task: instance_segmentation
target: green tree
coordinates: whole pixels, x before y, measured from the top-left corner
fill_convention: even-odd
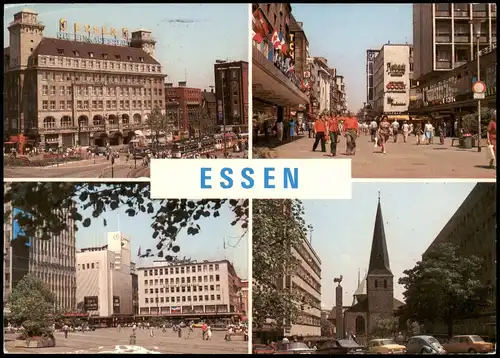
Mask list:
[[[150,183],[105,183],[43,182],[14,182],[4,186],[4,203],[10,202],[13,207],[20,209],[15,218],[27,236],[42,240],[48,240],[68,229],[67,214],[77,222],[81,222],[84,227],[88,227],[104,213],[126,207],[126,212],[129,217],[140,215],[149,215],[152,220],[154,250],[148,249],[141,255],[145,257],[152,256],[163,257],[167,260],[172,260],[172,255],[164,255],[168,252],[178,253],[181,249],[175,242],[178,234],[184,230],[190,235],[197,235],[201,229],[199,219],[211,217],[218,218],[223,206],[229,207],[233,214],[232,226],[240,225],[246,234],[248,223],[248,200],[218,199],[191,200],[185,199],[166,199],[158,200],[150,198]],[[11,212],[5,212],[5,221]],[[102,219],[105,226],[107,220]]]
[[[371,333],[372,336],[378,338],[389,338],[394,336],[394,334],[398,332],[398,320],[394,318],[385,318],[376,321],[376,325]]]
[[[491,304],[490,296],[491,288],[483,284],[480,278],[482,268],[481,259],[473,255],[459,255],[456,245],[448,243],[442,243],[429,252],[425,260],[417,262],[414,268],[403,271],[404,276],[399,279],[398,283],[404,286],[405,290],[404,295],[406,303],[403,310],[405,317],[413,321],[421,323],[426,321],[433,322],[441,320],[446,324],[449,337],[453,335],[453,324],[455,320],[474,317]]]
[[[461,125],[465,133],[474,134],[478,134],[478,111],[470,114],[465,115],[462,119]],[[486,129],[488,125],[492,118],[493,110],[489,108],[483,108],[481,115],[481,126],[482,138],[486,138]]]
[[[333,335],[334,327],[333,323],[326,318],[321,318],[321,322],[320,320],[321,326],[321,336],[324,337],[332,337]]]
[[[156,107],[148,114],[146,119],[146,123],[150,128],[155,138],[156,145],[158,145],[160,136],[163,135],[167,136],[167,135],[172,133],[174,129],[174,124],[171,120],[170,116],[163,114],[160,107]]]
[[[209,116],[205,114],[201,114],[192,124],[193,129],[195,129],[201,137],[202,136],[208,134],[210,134],[214,132],[215,124],[211,120]]]
[[[41,336],[50,332],[48,315],[54,312],[55,297],[46,284],[37,277],[28,274],[20,281],[16,285],[9,297],[10,311],[9,317],[13,323],[23,326],[25,332],[28,337]]]
[[[287,276],[295,274],[298,261],[292,253],[292,248],[300,244],[307,236],[307,229],[303,216],[304,212],[302,204],[299,200],[253,200],[253,207],[253,289],[252,299],[253,309],[252,319],[254,327],[260,328],[270,320],[278,327],[295,322],[298,314],[309,303],[299,293],[286,285]]]

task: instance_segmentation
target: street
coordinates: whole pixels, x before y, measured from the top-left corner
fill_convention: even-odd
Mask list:
[[[148,330],[138,329],[136,333],[136,345],[132,348],[129,342],[129,337],[132,332],[132,328],[123,328],[120,333],[116,328],[102,328],[92,332],[72,332],[66,340],[62,332],[56,332],[56,347],[38,348],[14,348],[14,341],[7,341],[4,349],[10,353],[48,354],[111,353],[123,353],[128,350],[141,354],[140,348],[165,354],[209,353],[232,354],[243,354],[248,353],[248,342],[244,342],[242,336],[235,337],[231,342],[224,341],[225,331],[213,331],[212,340],[202,341],[200,329],[195,329],[191,337],[186,339],[189,330],[183,329],[183,338],[178,338],[170,328],[164,333],[159,330],[155,330],[155,337],[150,337]],[[15,334],[5,334],[6,338],[15,339]]]
[[[359,178],[489,178],[494,179],[496,171],[488,167],[487,148],[483,147],[481,153],[477,153],[477,148],[467,149],[461,149],[457,147],[451,147],[451,138],[447,138],[444,145],[437,144],[440,138],[435,138],[435,143],[428,145],[415,145],[415,136],[410,136],[407,143],[403,142],[402,136],[398,136],[398,143],[388,142],[386,155],[382,154],[379,147],[375,148],[368,135],[361,134],[357,141],[356,156],[349,156],[345,154],[346,150],[345,139],[341,139],[337,147],[338,154],[337,158],[352,159],[352,178]],[[327,153],[322,153],[319,146],[315,153],[311,151],[315,139],[306,137],[300,137],[292,142],[276,147],[274,150],[278,158],[302,159],[307,158],[325,158],[325,160],[335,160],[329,154],[329,144],[327,144]]]

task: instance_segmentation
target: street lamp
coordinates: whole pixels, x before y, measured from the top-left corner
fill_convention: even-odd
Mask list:
[[[486,20],[478,18],[476,18],[469,21],[469,24],[473,24],[473,32],[476,36],[477,56],[477,81],[480,81],[480,47],[479,49],[481,30],[481,24]],[[477,103],[478,113],[478,152],[481,152],[481,101],[478,97]]]

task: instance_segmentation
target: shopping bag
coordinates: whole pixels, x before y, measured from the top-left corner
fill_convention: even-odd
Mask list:
[[[494,150],[494,146],[490,144],[489,146],[488,144],[488,151],[487,149],[488,158],[489,160],[496,161],[495,151]]]

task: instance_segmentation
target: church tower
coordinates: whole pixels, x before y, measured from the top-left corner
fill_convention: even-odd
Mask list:
[[[371,333],[377,325],[377,321],[393,317],[394,307],[394,288],[393,283],[394,277],[390,267],[389,258],[386,240],[382,213],[380,201],[380,196],[379,196],[375,222],[372,243],[369,265],[366,281],[366,288],[368,303],[368,333]]]
[[[151,35],[151,31],[142,28],[132,32],[132,37],[130,45],[137,48],[142,48],[143,51],[147,53],[152,57],[155,58],[155,47],[156,41]]]

